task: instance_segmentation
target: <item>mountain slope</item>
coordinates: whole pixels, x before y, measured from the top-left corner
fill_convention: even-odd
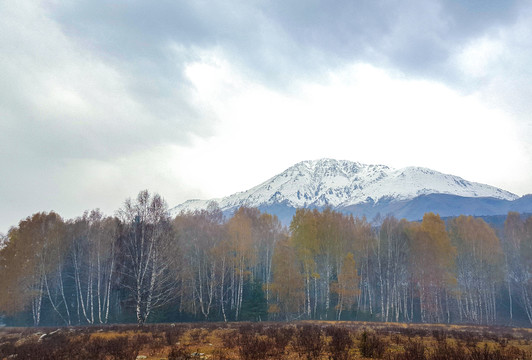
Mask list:
[[[321,160],[300,162],[268,180],[246,191],[237,193],[221,199],[203,200],[191,200],[175,207],[172,212],[189,211],[206,208],[211,200],[217,201],[224,213],[245,205],[264,209],[276,207],[280,212],[281,207],[292,209],[303,207],[310,208],[322,208],[328,206],[349,211],[366,208],[370,214],[378,209],[385,210],[396,207],[404,207],[406,202],[424,195],[443,194],[466,198],[491,198],[504,201],[512,201],[518,199],[517,195],[492,186],[471,182],[458,177],[419,167],[410,167],[399,169],[394,169],[384,165],[369,165],[344,160],[322,159]]]

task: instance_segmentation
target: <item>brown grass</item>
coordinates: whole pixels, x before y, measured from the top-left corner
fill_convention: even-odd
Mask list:
[[[0,328],[0,359],[6,359],[15,354],[17,359],[136,359],[140,354],[149,359],[209,359],[218,360],[241,359],[339,359],[343,360],[376,358],[391,360],[415,359],[424,360],[438,360],[442,359],[473,360],[493,359],[498,360],[521,359],[532,359],[532,329],[520,328],[459,325],[313,321],[304,321],[293,323],[202,323],[146,325],[140,328],[135,325],[122,325],[58,328]]]

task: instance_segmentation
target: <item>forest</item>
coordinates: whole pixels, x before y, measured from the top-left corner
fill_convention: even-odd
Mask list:
[[[298,209],[287,229],[275,216],[253,208],[241,207],[227,219],[214,202],[206,210],[170,215],[167,204],[160,195],[141,191],[136,198],[127,200],[114,216],[107,216],[96,210],[86,212],[78,218],[66,220],[54,212],[33,214],[10,229],[0,244],[0,312],[6,324],[27,326],[210,321],[361,320],[399,322],[532,325],[532,217],[527,218],[517,213],[508,213],[503,227],[495,229],[482,219],[467,216],[445,219],[428,212],[420,222],[410,222],[389,216],[372,219],[358,218],[328,209],[322,210]]]

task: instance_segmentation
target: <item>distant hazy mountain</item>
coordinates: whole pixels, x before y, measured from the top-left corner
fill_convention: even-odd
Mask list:
[[[370,218],[379,213],[383,215],[391,213],[398,217],[413,220],[421,218],[425,212],[432,211],[444,216],[450,216],[462,214],[481,215],[495,215],[519,208],[523,212],[532,212],[532,197],[519,197],[513,193],[488,185],[468,181],[456,176],[445,174],[425,168],[413,167],[395,169],[382,165],[369,165],[344,160],[322,159],[321,160],[300,162],[268,180],[248,190],[219,199],[203,200],[190,200],[173,208],[173,213],[207,208],[208,202],[215,201],[225,213],[230,213],[241,206],[257,207],[262,210],[277,214],[283,222],[288,223],[296,208],[319,208],[330,207],[334,209]]]

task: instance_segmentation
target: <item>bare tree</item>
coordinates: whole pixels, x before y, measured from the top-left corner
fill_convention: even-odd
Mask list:
[[[152,196],[145,190],[139,193],[135,201],[128,199],[118,213],[124,225],[124,232],[121,240],[121,250],[124,260],[121,270],[125,280],[123,285],[128,291],[134,303],[137,321],[140,326],[145,323],[154,309],[168,303],[174,296],[176,289],[176,277],[175,273],[177,254],[177,242],[171,227],[167,204],[158,193]]]
[[[531,325],[532,323],[532,216],[525,221],[521,219],[520,214],[513,212],[509,212],[505,222],[504,233],[504,242],[507,270],[507,281],[509,289],[510,312],[512,309],[512,295],[515,291],[515,298],[523,308]],[[513,316],[511,312],[509,317]]]
[[[105,218],[99,210],[94,210],[89,213],[85,212],[83,216],[70,223],[70,235],[72,243],[70,256],[73,270],[78,318],[91,324],[96,322],[103,323],[108,323],[111,294],[111,285],[116,275],[116,244],[118,237],[118,219],[109,217]]]
[[[386,216],[377,230],[374,245],[374,253],[376,264],[376,270],[378,277],[378,284],[380,292],[381,318],[385,321],[394,320],[398,322],[401,316],[407,317],[407,308],[406,304],[409,286],[408,257],[409,250],[408,245],[408,239],[405,232],[406,221],[399,221],[391,216]]]
[[[196,304],[206,321],[213,307],[218,283],[223,283],[225,272],[226,254],[219,251],[220,243],[224,241],[222,219],[222,214],[219,208],[212,206],[207,210],[199,210],[192,213],[183,213],[177,216],[173,222],[174,228],[179,238],[185,240],[180,243],[182,258],[182,266],[188,270],[182,274],[187,277],[187,282],[192,286],[188,289],[194,295],[188,299]]]
[[[465,320],[469,322],[482,323],[492,323],[496,321],[496,292],[503,277],[502,269],[503,257],[500,242],[493,229],[481,219],[476,219],[471,216],[461,216],[449,221],[449,231],[453,244],[458,250],[456,262],[458,293],[457,297],[459,316],[461,321]]]

